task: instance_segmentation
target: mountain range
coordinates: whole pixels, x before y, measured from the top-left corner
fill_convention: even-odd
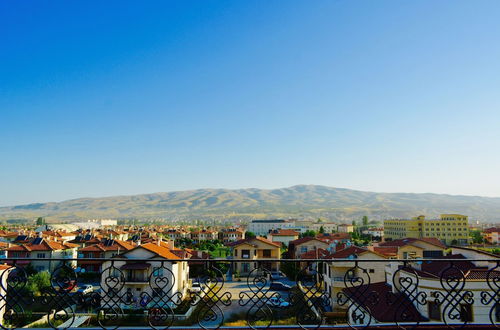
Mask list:
[[[164,220],[217,219],[222,220],[235,219],[246,220],[260,218],[321,218],[338,221],[351,221],[365,215],[378,220],[397,217],[410,217],[422,214],[433,217],[441,213],[457,213],[469,215],[471,220],[479,220],[493,222],[500,219],[500,198],[426,193],[386,193],[370,192],[316,185],[297,185],[292,187],[277,189],[204,189],[97,198],[81,198],[58,202],[38,203],[6,207],[0,207],[0,220],[18,219],[32,220],[40,216],[46,217],[49,221],[76,221],[97,218]]]

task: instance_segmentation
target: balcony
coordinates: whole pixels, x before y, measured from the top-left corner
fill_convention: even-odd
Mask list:
[[[231,271],[240,263],[248,264],[247,259],[204,260],[198,270],[192,269],[188,280],[179,281],[170,270],[173,263],[188,262],[162,259],[160,270],[151,259],[133,261],[151,263],[149,270],[131,275],[128,269],[121,270],[124,259],[80,259],[79,261],[106,261],[109,266],[101,272],[100,283],[91,282],[73,266],[77,259],[55,258],[60,264],[51,274],[51,286],[35,291],[31,285],[33,275],[28,275],[22,266],[32,260],[19,258],[12,261],[19,267],[0,268],[0,276],[7,279],[7,291],[0,289],[2,325],[8,328],[35,328],[34,321],[41,319],[49,322],[46,328],[73,328],[81,326],[93,329],[135,328],[139,329],[198,328],[216,329],[220,327],[259,328],[276,328],[337,329],[378,327],[383,329],[412,328],[432,329],[439,328],[495,328],[500,320],[500,259],[479,260],[475,259],[363,260],[348,260],[354,265],[343,274],[339,267],[329,279],[323,271],[345,264],[346,260],[322,260],[272,259],[272,264],[280,265],[281,273],[268,270],[269,260],[251,262],[248,276],[242,276]],[[386,276],[385,281],[373,281],[381,275],[363,271],[367,269],[380,269]]]

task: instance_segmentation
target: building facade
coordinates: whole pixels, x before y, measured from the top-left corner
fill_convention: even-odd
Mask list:
[[[386,240],[392,240],[406,238],[420,238],[427,237],[436,238],[448,245],[467,245],[469,238],[469,232],[468,217],[464,215],[454,214],[441,214],[439,219],[426,219],[423,215],[409,219],[398,219],[384,220],[384,236]]]

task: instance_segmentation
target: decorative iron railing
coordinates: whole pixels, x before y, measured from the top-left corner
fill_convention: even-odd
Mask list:
[[[500,259],[425,259],[403,260],[320,259],[308,260],[271,259],[259,260],[237,259],[212,260],[122,259],[38,259],[8,258],[7,263],[12,267],[0,266],[0,309],[1,327],[5,329],[42,327],[64,329],[81,327],[101,329],[136,328],[160,329],[189,327],[211,329],[229,326],[245,328],[297,327],[307,329],[350,327],[355,329],[368,327],[431,328],[445,326],[458,329],[466,327],[500,327]],[[99,272],[88,272],[77,266],[89,261],[100,266]]]

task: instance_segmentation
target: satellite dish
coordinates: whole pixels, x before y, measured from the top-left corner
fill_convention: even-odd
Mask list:
[[[81,269],[81,273],[85,273],[86,270],[83,268]]]

